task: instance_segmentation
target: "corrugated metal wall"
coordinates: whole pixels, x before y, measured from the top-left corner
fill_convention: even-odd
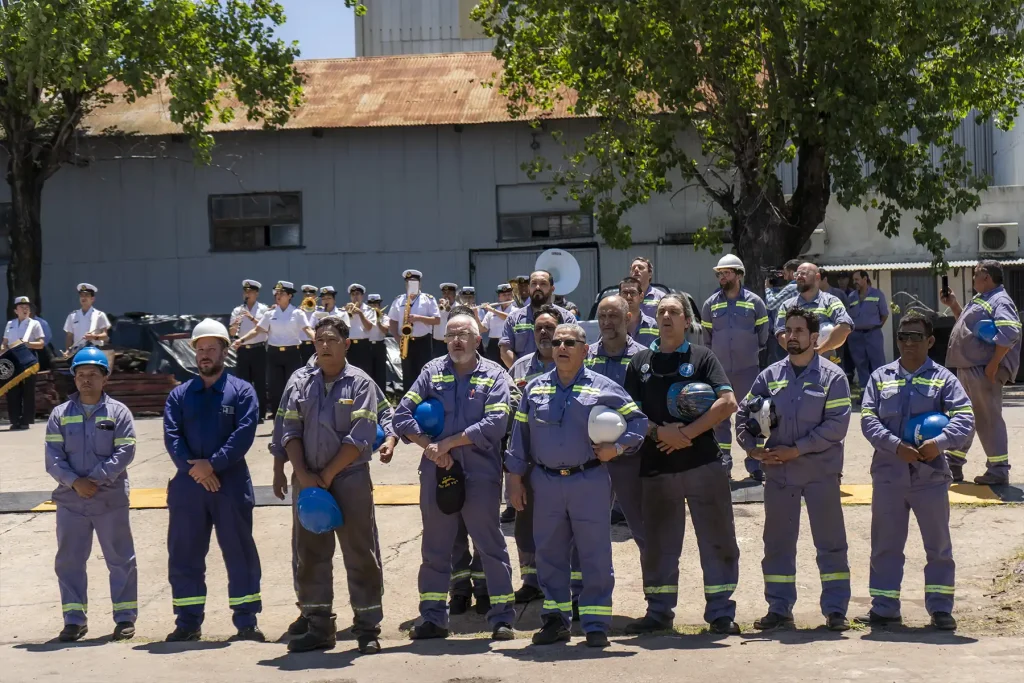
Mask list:
[[[472,0],[375,0],[366,3],[367,11],[363,17],[356,17],[356,44],[357,56],[369,56],[489,51],[493,49],[494,41],[483,36],[478,26],[469,20],[469,12],[476,3]]]

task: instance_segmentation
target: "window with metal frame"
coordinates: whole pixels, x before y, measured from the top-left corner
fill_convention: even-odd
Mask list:
[[[499,217],[499,241],[503,242],[551,239],[584,238],[593,236],[593,215],[577,212],[526,214],[503,215]]]
[[[276,193],[262,193],[210,195],[208,203],[211,251],[244,251],[297,248],[302,247],[302,203],[301,192],[280,192]]]

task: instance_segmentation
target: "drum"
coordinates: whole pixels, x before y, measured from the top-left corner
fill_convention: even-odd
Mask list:
[[[10,348],[0,355],[0,396],[4,395],[28,377],[39,371],[39,362],[36,353],[24,343]]]

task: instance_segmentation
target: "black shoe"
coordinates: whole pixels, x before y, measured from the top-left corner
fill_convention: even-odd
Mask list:
[[[828,615],[826,622],[828,630],[836,632],[842,632],[850,629],[850,623],[845,615],[837,612]]]
[[[290,624],[288,628],[288,634],[294,636],[301,636],[308,632],[309,626],[309,619],[301,614],[297,619]]]
[[[870,610],[867,615],[855,617],[853,623],[875,627],[881,627],[893,625],[898,625],[902,624],[902,619],[900,616],[894,617],[884,617]]]
[[[461,615],[467,612],[470,605],[470,596],[455,595],[451,597],[449,605],[449,615],[454,616]]]
[[[504,510],[500,513],[500,523],[504,524],[514,522],[516,517],[516,509],[511,506],[506,506]]]
[[[572,622],[580,622],[580,616],[578,600],[572,600]]]
[[[230,640],[237,641],[266,642],[266,637],[258,627],[259,626],[252,626],[239,629],[235,636],[234,635]]]
[[[476,612],[481,615],[486,615],[491,608],[491,604],[488,595],[485,594],[477,597],[475,607]]]
[[[610,516],[610,524],[614,526],[624,524],[626,523],[626,519],[624,514],[619,510],[612,510]]]
[[[673,627],[671,623],[660,621],[653,617],[649,616],[645,617],[627,624],[625,628],[625,633],[631,635],[649,634],[661,631],[671,631]]]
[[[709,632],[718,635],[740,635],[741,632],[739,627],[732,618],[725,616],[715,619],[709,626]]]
[[[598,631],[586,633],[586,643],[588,647],[599,648],[604,648],[609,647],[610,643],[605,632]]]
[[[325,650],[334,648],[336,644],[336,635],[318,635],[313,632],[307,631],[306,633],[292,640],[288,644],[288,651],[295,653],[308,652],[318,650]]]
[[[529,585],[524,584],[521,588],[515,591],[515,604],[526,604],[536,600],[544,599],[543,593],[539,588]]]
[[[414,627],[411,633],[411,639],[416,640],[422,640],[444,638],[449,637],[449,629],[442,628],[431,622],[424,622],[418,626]]]
[[[569,629],[564,626],[560,617],[551,617],[546,620],[542,629],[534,634],[532,638],[533,645],[547,645],[554,644],[558,642],[570,642],[571,636]]]
[[[111,638],[112,641],[122,641],[132,639],[135,635],[135,625],[131,622],[117,622]]]
[[[29,425],[25,424],[21,424],[19,425],[12,425],[9,431],[22,431],[29,430]]]
[[[755,621],[753,625],[755,629],[765,631],[779,629],[792,629],[796,626],[792,617],[782,615],[769,611],[766,616]]]
[[[515,636],[511,625],[507,623],[499,623],[494,629],[492,635],[492,639],[498,641],[507,641],[514,640]]]
[[[379,641],[376,637],[368,636],[362,636],[358,638],[358,643],[357,650],[362,654],[378,654],[382,649]]]
[[[953,482],[955,483],[964,482],[964,477],[963,470],[962,466],[956,465],[950,465],[950,470],[952,477]]]
[[[201,638],[201,629],[190,630],[179,627],[176,627],[174,631],[165,638],[165,642],[190,642],[199,641]]]
[[[265,423],[265,419],[263,418],[259,418],[258,421],[258,425],[262,425]]]
[[[765,480],[765,476],[763,470],[758,470],[749,474],[749,478],[761,484],[763,484]]]
[[[980,485],[1007,485],[1009,482],[1008,476],[1001,476],[991,473],[987,473],[976,477],[975,476],[974,483]]]
[[[75,642],[79,640],[87,634],[88,630],[87,625],[70,624],[66,624],[58,636],[58,640],[61,642]]]
[[[936,612],[931,615],[931,621],[930,625],[937,630],[952,631],[957,630],[957,623],[955,619],[950,613],[944,612]]]

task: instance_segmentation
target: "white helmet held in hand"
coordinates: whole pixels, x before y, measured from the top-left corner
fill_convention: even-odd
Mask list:
[[[222,339],[226,344],[231,345],[231,340],[227,329],[222,323],[210,318],[206,318],[196,325],[192,332],[190,343],[191,347],[195,349],[198,340],[205,337],[212,337]]]
[[[626,430],[626,423],[622,415],[615,410],[605,406],[599,405],[592,408],[588,422],[588,434],[592,442],[596,444],[608,444],[616,442]]]
[[[731,254],[725,254],[719,261],[717,265],[713,270],[717,271],[721,270],[730,269],[745,273],[745,268],[743,262],[738,256]]]

